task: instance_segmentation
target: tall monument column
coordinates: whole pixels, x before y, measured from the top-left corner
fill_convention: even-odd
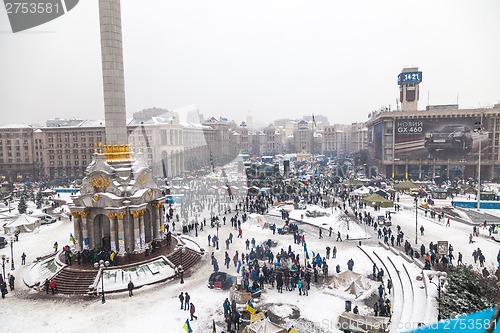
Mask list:
[[[127,137],[124,74],[121,20],[120,0],[99,0],[100,31],[101,39],[102,70],[105,110],[105,117],[106,145],[126,145],[128,141]]]

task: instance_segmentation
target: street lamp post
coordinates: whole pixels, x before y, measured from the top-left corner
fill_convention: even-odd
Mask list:
[[[217,234],[216,245],[216,250],[219,250],[219,237],[218,233],[219,227],[219,223],[217,220],[216,225]]]
[[[99,272],[101,276],[101,281],[102,299],[102,304],[103,304],[107,301],[105,300],[104,281],[104,274],[103,276],[104,269],[110,265],[110,262],[108,261],[100,260],[99,262],[95,262],[94,265],[95,268],[99,269]]]
[[[183,284],[184,282],[184,276],[183,259],[183,255],[185,254],[186,250],[184,246],[183,245],[180,251],[180,260],[179,271],[181,279],[180,283]]]
[[[11,237],[10,239],[11,255],[11,270],[15,270],[14,260],[13,251],[14,237]]]
[[[477,209],[479,212],[480,208],[480,199],[481,179],[481,142],[482,126],[481,128],[482,123],[480,120],[479,122],[475,122],[476,127],[474,130],[474,132],[478,133],[479,137],[478,156],[478,180],[477,199]]]
[[[417,246],[418,242],[418,208],[418,198],[416,194],[414,199],[415,205],[415,211],[416,209],[415,218],[415,243]]]
[[[434,274],[432,274],[432,273],[428,275],[429,281],[431,283],[437,286],[438,290],[438,321],[442,320],[441,319],[440,303],[441,301],[441,290],[445,283],[447,278],[447,274],[448,273],[439,271]],[[437,283],[433,282],[432,280],[435,275],[438,279]]]
[[[3,279],[6,279],[5,272],[5,261],[9,262],[8,261],[9,259],[4,253],[1,257],[2,261],[3,277]]]

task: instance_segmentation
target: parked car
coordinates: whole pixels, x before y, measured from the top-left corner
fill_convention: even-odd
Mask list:
[[[4,237],[0,237],[0,248],[4,248],[8,243],[7,244],[7,239]]]
[[[228,289],[236,282],[236,277],[228,274],[229,273],[223,272],[216,272],[211,274],[209,278],[208,285],[209,288]]]
[[[430,132],[425,135],[425,140],[424,145],[428,150],[430,152],[436,151],[436,149],[453,149],[465,151],[471,149],[472,147],[473,140],[470,128],[463,125],[446,125],[436,131]]]
[[[43,218],[41,219],[41,223],[42,225],[46,224],[50,224],[55,222],[58,220],[54,217],[46,217],[48,218]]]

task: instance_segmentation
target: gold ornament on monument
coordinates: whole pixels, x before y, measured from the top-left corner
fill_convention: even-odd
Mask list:
[[[148,174],[147,173],[143,173],[139,175],[137,179],[138,184],[143,185],[144,185],[149,182],[150,178]]]
[[[100,189],[107,188],[110,184],[110,182],[108,178],[101,175],[100,175],[93,177],[91,180],[91,186],[94,186],[92,187]]]

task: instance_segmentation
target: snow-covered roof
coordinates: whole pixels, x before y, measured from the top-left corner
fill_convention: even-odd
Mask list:
[[[15,129],[19,129],[32,128],[32,126],[31,125],[21,124],[11,124],[9,125],[0,125],[0,128]]]

